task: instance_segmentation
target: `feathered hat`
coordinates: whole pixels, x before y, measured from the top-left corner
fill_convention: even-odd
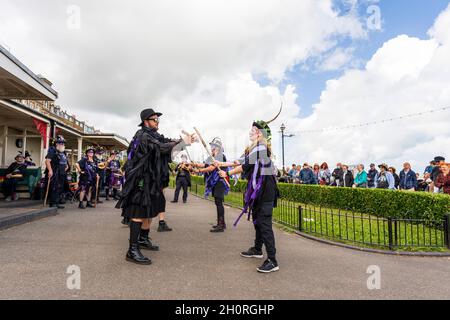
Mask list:
[[[269,126],[269,124],[275,121],[280,115],[283,109],[283,102],[278,113],[272,120],[268,121],[261,120],[255,121],[253,122],[253,126],[261,130],[265,138],[269,141],[271,141],[272,135],[271,130]]]

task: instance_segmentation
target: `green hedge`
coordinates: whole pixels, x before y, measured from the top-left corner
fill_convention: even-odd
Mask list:
[[[450,196],[439,194],[433,194],[421,192],[415,192],[397,191],[374,189],[358,189],[329,187],[310,185],[278,184],[282,199],[295,202],[339,209],[349,210],[361,213],[373,214],[382,217],[437,220],[443,219],[444,215],[450,212]],[[236,186],[233,186],[234,182],[231,182],[233,192],[244,192],[246,185],[246,181],[240,180]],[[192,176],[193,183],[204,184],[204,178]]]

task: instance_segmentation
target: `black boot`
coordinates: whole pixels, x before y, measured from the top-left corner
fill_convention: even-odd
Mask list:
[[[138,242],[140,249],[142,249],[152,251],[159,251],[159,246],[153,244],[150,238],[149,237],[149,230],[145,230],[141,229],[141,230]]]
[[[145,265],[149,265],[152,263],[150,259],[142,255],[140,251],[138,241],[141,230],[142,224],[142,222],[131,221],[130,224],[130,244],[129,249],[126,255],[126,260],[137,264]]]
[[[142,265],[148,265],[152,264],[152,261],[148,258],[143,255],[142,254],[139,249],[139,244],[135,243],[130,243],[130,246],[128,251],[126,255],[126,259],[127,261]]]
[[[64,209],[65,207],[59,204],[50,204],[50,207],[56,207],[58,209]]]
[[[119,200],[117,189],[113,189],[113,199],[115,200]]]
[[[173,230],[167,225],[168,224],[164,221],[160,221],[159,223],[158,230],[156,231],[161,232],[169,232]]]
[[[210,232],[215,233],[221,233],[225,231],[226,229],[226,225],[224,220],[222,219],[220,219],[217,226],[210,230]]]
[[[78,208],[81,209],[86,209],[86,207],[84,205],[83,201],[80,201],[79,204]]]
[[[129,219],[125,217],[124,216],[121,222],[123,225],[129,225],[130,223]]]
[[[92,203],[91,201],[87,201],[87,203],[86,207],[89,208],[95,208],[95,207]]]
[[[109,193],[109,189],[106,189],[105,194],[106,192],[105,201],[110,201]]]

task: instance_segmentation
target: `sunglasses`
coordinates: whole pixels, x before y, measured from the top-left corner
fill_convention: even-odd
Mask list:
[[[153,121],[157,123],[160,123],[160,119],[158,118],[151,118],[147,119],[149,121]]]

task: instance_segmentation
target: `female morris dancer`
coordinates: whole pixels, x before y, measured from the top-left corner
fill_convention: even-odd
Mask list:
[[[241,256],[248,258],[263,258],[262,247],[264,243],[267,252],[268,258],[261,266],[257,268],[257,272],[266,273],[278,271],[279,267],[276,257],[276,253],[275,240],[272,225],[272,220],[273,208],[276,207],[276,201],[278,197],[278,191],[276,179],[276,171],[271,159],[272,154],[270,145],[271,133],[268,124],[277,118],[269,122],[259,121],[255,121],[250,132],[251,145],[246,149],[244,156],[236,163],[215,163],[216,166],[232,166],[236,168],[228,172],[221,172],[220,174],[223,178],[242,173],[248,182],[245,194],[245,205],[241,215],[235,223],[236,226],[243,214],[248,213],[248,220],[252,216],[256,234],[254,246],[247,251],[241,253]]]

